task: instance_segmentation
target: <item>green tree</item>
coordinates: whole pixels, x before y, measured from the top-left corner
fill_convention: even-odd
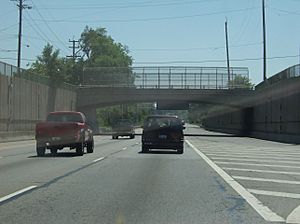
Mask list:
[[[252,84],[249,78],[245,76],[240,75],[236,75],[233,80],[231,80],[228,84],[230,88],[245,88],[252,89],[254,86],[253,82]]]
[[[64,61],[60,58],[59,57],[59,50],[54,50],[52,45],[48,43],[44,48],[41,55],[37,57],[37,59],[32,65],[30,69],[30,72],[40,75],[48,77],[50,80],[50,85],[53,86],[57,86],[64,81],[64,76],[63,72],[64,68]]]
[[[112,37],[108,35],[105,28],[101,28],[93,29],[86,26],[84,30],[81,35],[80,42],[81,47],[85,57],[87,58],[86,63],[87,66],[112,67],[128,67],[132,65],[132,57],[128,55],[129,53],[128,47],[114,41]]]
[[[131,70],[132,61],[133,61],[131,56],[129,56],[129,52],[128,47],[114,41],[112,37],[108,35],[105,28],[100,28],[94,29],[87,26],[81,35],[80,41],[80,45],[82,49],[84,55],[82,56],[86,59],[84,65],[85,66],[84,73],[84,78],[88,83],[108,85],[113,84],[133,84],[134,80],[134,76]]]

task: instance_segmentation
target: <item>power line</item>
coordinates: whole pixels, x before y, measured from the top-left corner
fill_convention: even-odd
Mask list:
[[[25,38],[29,39],[42,40],[46,42],[48,42],[48,41],[41,37],[30,35],[23,35],[23,37],[27,37]],[[58,43],[58,40],[54,40],[50,39],[50,41],[54,43]]]
[[[191,48],[150,48],[152,49],[142,48],[130,49],[130,51],[164,51],[168,52],[169,51],[190,51],[207,50],[214,50],[225,49],[225,47],[223,46],[215,46],[217,47],[213,47]],[[251,46],[257,45],[261,45],[263,43],[261,42],[255,42],[253,43],[249,43],[237,45],[230,45],[230,48],[235,48]]]
[[[213,59],[211,60],[193,61],[170,61],[150,62],[134,62],[134,64],[182,64],[186,63],[186,64],[207,63],[222,63],[227,61],[224,59]],[[300,55],[289,55],[285,56],[277,56],[265,58],[268,60],[285,59],[292,58],[296,58],[300,56]],[[258,61],[263,59],[262,57],[260,58],[252,58],[234,59],[229,60],[231,61],[239,62],[250,61]]]
[[[30,14],[27,13],[28,16],[33,23],[34,25],[31,24],[32,29],[39,35],[37,36],[40,36],[45,42],[49,43],[55,47],[55,48],[59,49],[61,48],[59,48],[54,44],[53,43],[44,32],[37,24],[32,18]],[[67,54],[66,51],[63,50],[65,54]]]
[[[7,30],[14,27],[18,26],[18,23],[14,23],[16,24],[13,24],[4,28],[0,29],[0,32],[3,31]]]
[[[9,57],[0,57],[0,59],[5,60],[15,60],[15,58]],[[22,61],[37,61],[35,59],[23,58],[19,59]]]
[[[59,7],[46,7],[40,9],[62,10],[79,10],[98,9],[119,9],[136,8],[153,7],[157,7],[177,5],[197,4],[201,4],[207,2],[220,1],[218,0],[205,0],[201,1],[177,1],[166,3],[155,3],[152,1],[140,4],[135,3],[126,5],[102,5],[102,6],[97,4],[95,5],[82,5]]]
[[[234,13],[242,12],[250,10],[258,9],[258,7],[251,7],[249,8],[236,9],[230,10],[213,12],[209,13],[196,14],[192,15],[177,16],[161,17],[144,18],[128,19],[124,19],[100,20],[71,20],[63,19],[51,20],[47,20],[47,22],[62,23],[92,23],[107,22],[112,23],[116,22],[120,23],[125,22],[141,22],[158,21],[169,20],[184,19],[200,17],[215,15],[223,14]],[[42,21],[37,19],[36,19],[35,21]]]
[[[227,61],[224,59],[215,59],[217,60],[211,59],[213,60],[192,61],[171,61],[155,62],[151,61],[147,62],[134,62],[134,64],[182,64],[187,63],[185,64],[208,63],[219,63]],[[268,57],[267,60],[285,59],[294,58],[298,58],[300,55],[300,54],[296,55],[292,55],[280,56]],[[231,61],[239,62],[250,61],[258,61],[263,59],[262,57],[260,58],[251,58],[235,59],[231,59]],[[26,58],[21,58],[21,60],[30,61],[36,61],[36,59]],[[15,58],[7,57],[0,57],[0,59],[15,60]]]
[[[0,48],[0,52],[17,52],[17,50],[8,49],[4,49]]]
[[[275,10],[281,12],[283,12],[287,14],[300,15],[300,12],[298,11],[292,11],[280,9],[272,7],[269,7],[269,9]]]
[[[38,13],[39,15],[42,19],[47,27],[54,36],[58,41],[59,42],[61,43],[63,47],[67,48],[65,44],[58,36],[49,25],[45,19],[44,19],[43,15],[42,15],[37,7],[32,0],[31,0],[32,4]]]
[[[32,18],[28,13],[28,16],[30,20],[30,21],[28,20],[29,23],[31,27],[36,33],[36,34],[42,38],[45,42],[47,42],[51,43],[52,42],[48,39],[47,35],[44,34],[37,25],[32,19]],[[31,21],[34,23],[33,25],[31,22]],[[26,17],[25,18],[26,20]]]

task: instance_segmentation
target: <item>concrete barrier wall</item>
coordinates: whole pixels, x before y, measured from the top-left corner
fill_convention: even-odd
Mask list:
[[[48,112],[47,107],[49,87],[46,85],[20,78],[0,75],[0,140],[7,139],[10,137],[22,136],[27,135],[32,136],[34,131],[36,122],[40,121],[45,119]],[[57,89],[55,100],[55,110],[76,110],[76,92],[71,90],[61,89]]]
[[[216,111],[205,118],[203,122],[204,125],[207,129],[220,131],[271,140],[285,142],[300,143],[300,78],[293,78],[291,79],[256,91],[256,95],[251,101],[248,108],[238,109],[227,109]]]

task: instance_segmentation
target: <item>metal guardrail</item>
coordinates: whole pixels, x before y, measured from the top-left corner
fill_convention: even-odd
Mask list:
[[[218,89],[241,88],[250,88],[243,85],[235,85],[230,82],[229,79],[226,67],[133,67],[129,68],[115,67],[111,68],[107,67],[86,67],[83,71],[83,86],[98,86],[121,87],[131,87],[147,89],[149,88],[164,89]],[[246,77],[249,78],[249,73],[248,68],[238,67],[232,67],[230,70],[230,80],[234,80],[238,76]]]
[[[260,89],[274,84],[281,81],[286,80],[291,78],[300,77],[300,64],[298,64],[290,67],[276,74],[264,81],[255,86],[255,89]]]

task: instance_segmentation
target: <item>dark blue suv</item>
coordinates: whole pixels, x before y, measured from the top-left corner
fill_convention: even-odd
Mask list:
[[[171,149],[176,150],[179,154],[183,154],[184,144],[184,137],[183,130],[184,128],[182,120],[176,116],[156,115],[148,116],[143,126],[142,141],[142,152],[147,152],[151,149]]]

